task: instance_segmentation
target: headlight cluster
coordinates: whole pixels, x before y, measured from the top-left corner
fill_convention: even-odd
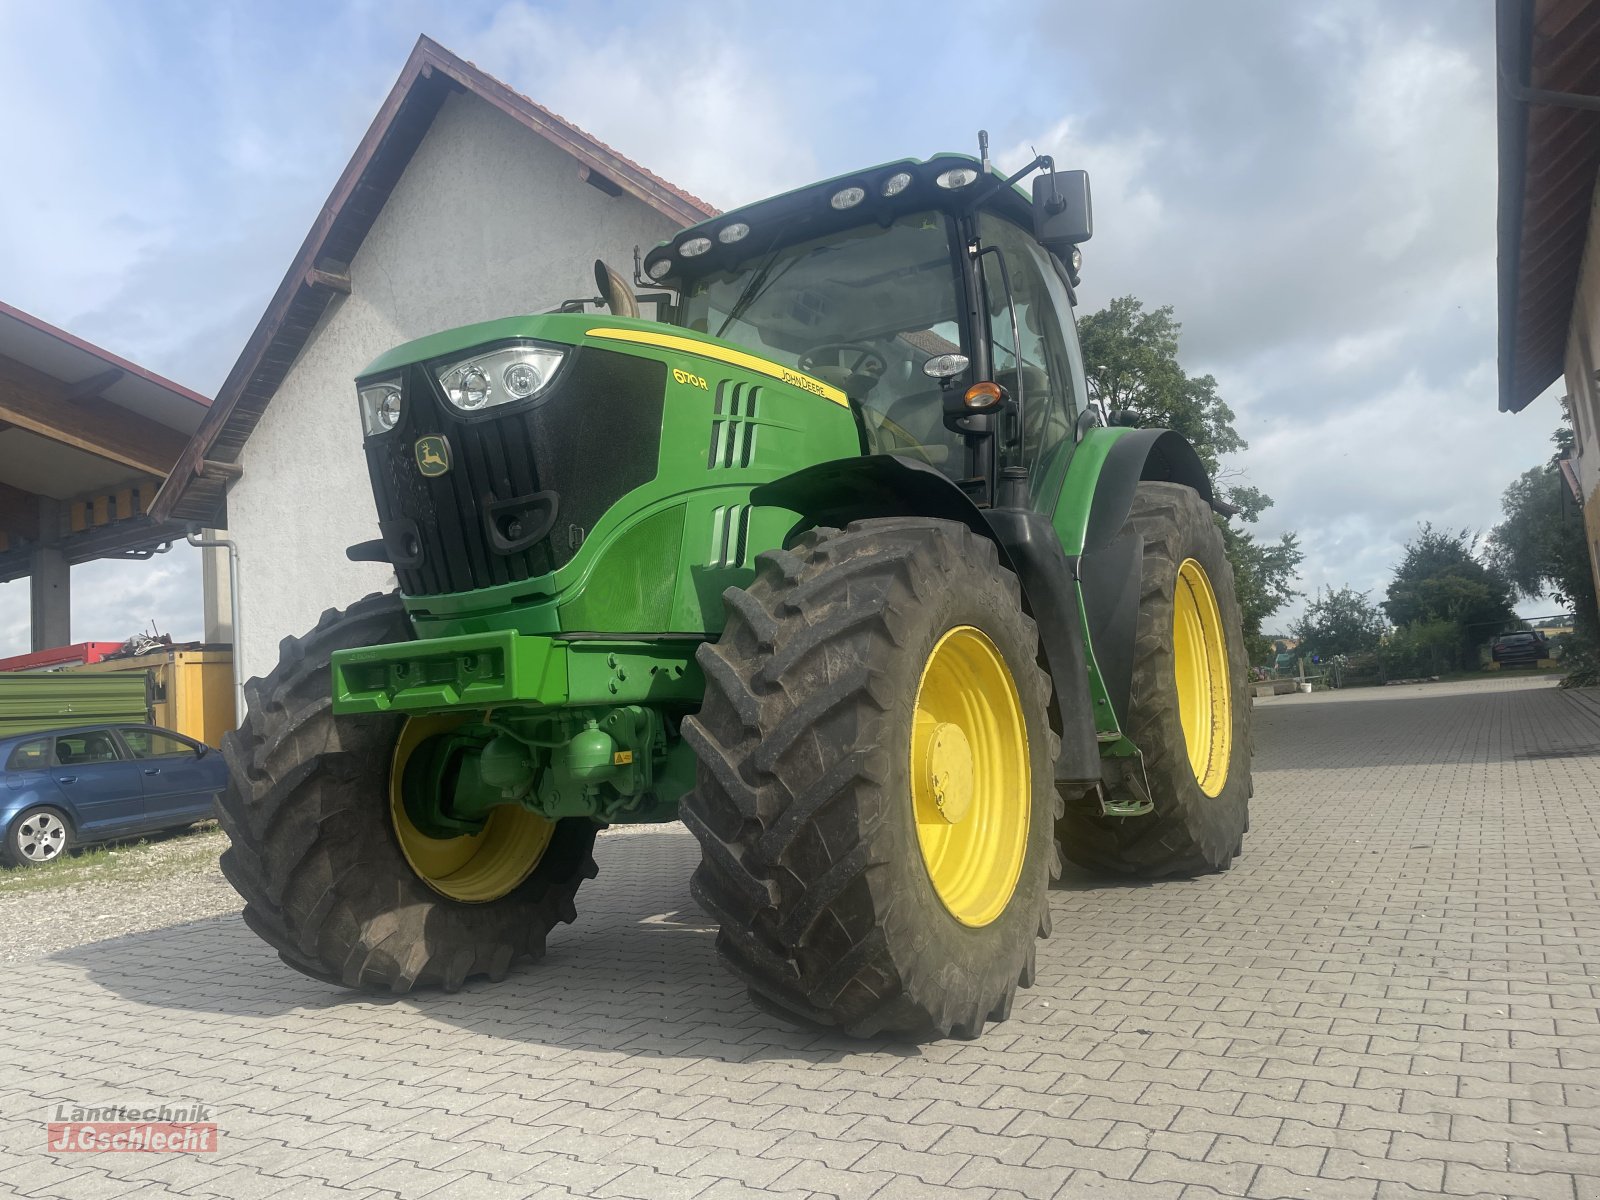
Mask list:
[[[549,383],[563,359],[563,350],[536,346],[509,346],[437,366],[434,373],[449,403],[459,411],[469,413],[533,397]],[[358,394],[364,432],[368,436],[383,434],[399,425],[405,407],[400,375],[359,383]]]
[[[392,379],[373,382],[357,387],[364,431],[369,436],[386,432],[398,424],[403,411],[403,399],[398,376]]]
[[[436,368],[436,375],[449,403],[460,411],[473,412],[529,398],[544,388],[554,375],[563,357],[561,350],[531,346],[512,346],[481,354]]]

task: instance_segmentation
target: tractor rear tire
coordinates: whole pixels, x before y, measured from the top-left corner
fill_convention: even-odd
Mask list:
[[[597,874],[591,853],[597,827],[591,821],[558,821],[538,864],[503,896],[483,903],[461,903],[442,894],[417,875],[403,852],[391,812],[390,773],[405,717],[332,715],[329,660],[335,650],[409,640],[413,634],[397,596],[374,594],[342,611],[329,610],[305,638],[282,640],[280,663],[267,677],[246,684],[247,717],[222,745],[231,779],[216,808],[231,844],[220,859],[224,875],[245,900],[244,920],[289,965],[314,978],[347,987],[401,994],[430,985],[453,991],[475,975],[501,979],[518,960],[542,956],[548,930],[575,917],[574,894],[582,881]]]
[[[1033,983],[1036,938],[1049,936],[1048,881],[1060,872],[1053,831],[1062,806],[1052,781],[1060,742],[1049,721],[1049,681],[1038,665],[1038,631],[1023,610],[1018,579],[1000,564],[994,544],[956,522],[882,518],[804,533],[789,548],[761,554],[752,586],[724,592],[727,620],[721,639],[698,652],[707,683],[703,709],[682,727],[698,758],[697,782],[679,810],[703,849],[691,893],[719,925],[719,954],[762,1007],[801,1024],[911,1040],[978,1036],[987,1021],[1007,1017],[1017,988]]]
[[[1058,832],[1063,852],[1069,860],[1088,868],[1143,878],[1202,875],[1227,869],[1242,847],[1252,786],[1247,664],[1231,567],[1208,505],[1195,490],[1175,483],[1140,482],[1126,526],[1145,538],[1130,704],[1130,737],[1143,753],[1154,812],[1138,817],[1105,816],[1093,791],[1069,804]],[[1213,638],[1208,656],[1203,637],[1179,636],[1183,625]],[[1129,790],[1111,788],[1112,800],[1133,801],[1139,798]],[[1187,662],[1189,686],[1180,697],[1179,673]]]

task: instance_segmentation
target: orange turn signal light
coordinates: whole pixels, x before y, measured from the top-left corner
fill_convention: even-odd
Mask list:
[[[985,411],[999,406],[1007,398],[1004,389],[996,383],[987,381],[972,384],[964,393],[964,403],[967,408],[979,411]]]

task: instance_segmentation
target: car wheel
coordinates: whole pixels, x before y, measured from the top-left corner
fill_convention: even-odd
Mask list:
[[[6,836],[6,858],[15,865],[37,865],[56,860],[73,845],[72,831],[65,817],[54,808],[36,807],[24,811],[13,822]]]

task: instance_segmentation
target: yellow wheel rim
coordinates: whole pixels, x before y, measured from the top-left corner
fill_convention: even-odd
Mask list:
[[[1174,666],[1180,719],[1191,768],[1204,795],[1217,796],[1226,783],[1232,751],[1232,702],[1225,635],[1216,598],[1206,572],[1195,559],[1185,559],[1179,567],[1176,587],[1173,640]]]
[[[402,787],[404,769],[420,743],[463,723],[464,717],[420,717],[407,722],[396,745],[390,771],[390,815],[400,848],[414,873],[432,889],[453,900],[468,903],[484,903],[501,898],[520,885],[538,865],[550,843],[555,827],[554,823],[514,804],[493,808],[482,830],[475,834],[443,839],[433,838],[416,829],[405,809]]]
[[[943,634],[924,666],[916,695],[910,749],[911,792],[919,847],[934,889],[949,913],[965,926],[980,927],[990,924],[1006,909],[1020,878],[1027,845],[1031,808],[1031,779],[1026,727],[1016,685],[1000,652],[980,630],[961,625]]]

